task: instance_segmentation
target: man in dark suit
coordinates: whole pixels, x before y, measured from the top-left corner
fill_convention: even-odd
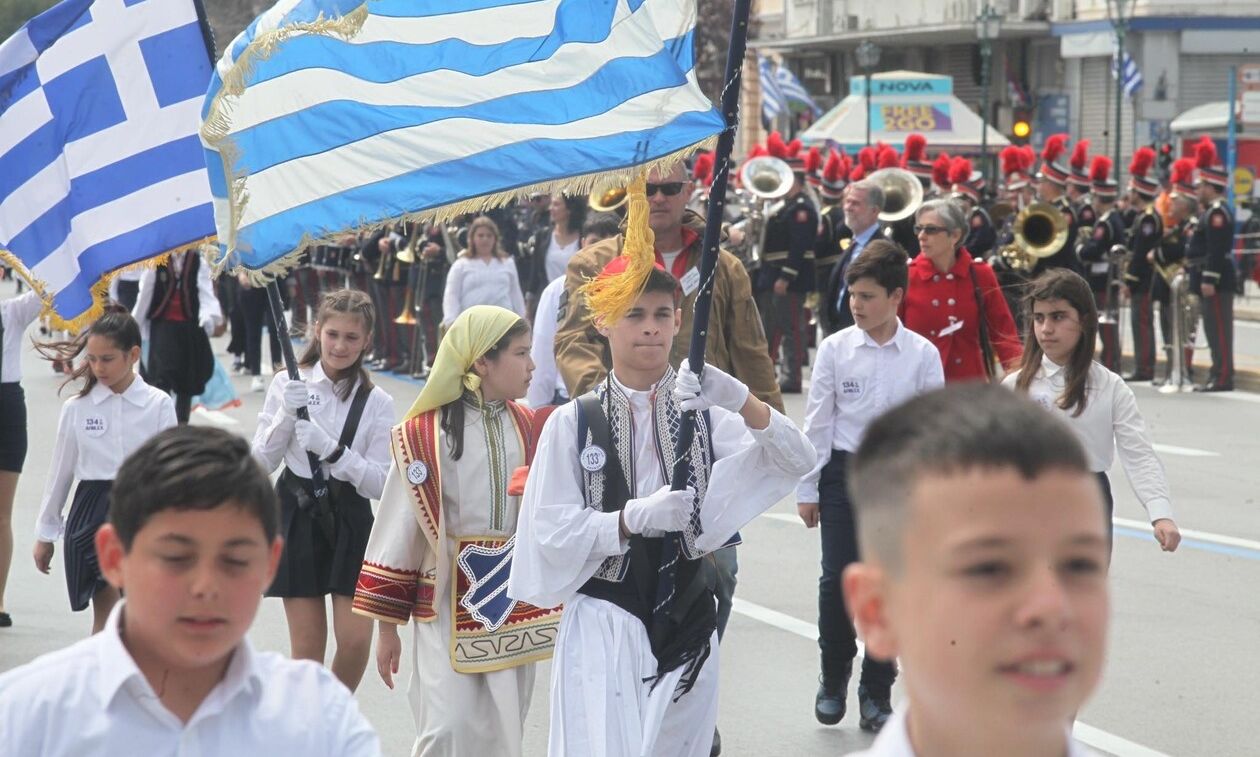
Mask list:
[[[882,238],[882,227],[879,218],[884,202],[884,192],[878,184],[868,181],[859,181],[846,187],[843,205],[844,225],[847,232],[838,235],[841,254],[832,268],[819,305],[824,327],[828,335],[854,324],[849,304],[849,295],[844,282],[844,276],[849,264],[872,239]]]

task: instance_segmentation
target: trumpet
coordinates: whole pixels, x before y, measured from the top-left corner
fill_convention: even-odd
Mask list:
[[[1027,273],[1034,269],[1038,261],[1056,254],[1063,247],[1069,232],[1067,220],[1055,206],[1042,202],[1035,202],[1019,213],[1013,225],[1014,243],[1005,246],[999,252],[1001,259],[1014,270]]]

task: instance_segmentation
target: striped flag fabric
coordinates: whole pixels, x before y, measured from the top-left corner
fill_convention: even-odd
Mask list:
[[[658,160],[675,158],[710,144],[726,123],[697,85],[693,55],[695,0],[357,0],[281,0],[238,35],[217,65],[205,99],[201,132],[214,198],[221,264],[268,275],[288,266],[303,249],[349,230],[367,230],[406,219],[440,218],[487,208],[533,192],[587,192],[597,183],[626,180],[637,169]]]
[[[787,101],[797,103],[807,108],[816,116],[821,115],[822,111],[798,79],[788,67],[780,65],[776,68],[775,77],[779,90]]]
[[[773,63],[768,57],[759,55],[759,79],[761,90],[762,114],[763,125],[768,128],[780,114],[787,111],[789,106],[786,97],[780,88]]]
[[[1143,77],[1139,68],[1129,52],[1125,50],[1123,54],[1123,64],[1118,67],[1116,61],[1116,55],[1113,54],[1112,67],[1113,77],[1120,81],[1125,96],[1131,98],[1143,86]]]
[[[212,53],[194,0],[64,0],[28,22],[0,46],[0,250],[5,259],[25,275],[51,306],[54,326],[75,329],[100,314],[110,273],[168,252],[200,245],[215,233],[209,182],[198,135],[200,107],[210,78]]]

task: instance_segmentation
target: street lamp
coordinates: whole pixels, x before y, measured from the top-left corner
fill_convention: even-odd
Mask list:
[[[878,64],[881,52],[880,47],[869,40],[864,40],[856,49],[855,53],[859,67],[863,69],[865,76],[866,135],[866,147],[871,145],[871,72]]]
[[[993,180],[990,169],[987,136],[991,108],[990,97],[992,40],[999,36],[1003,17],[990,6],[986,0],[981,13],[975,18],[976,32],[980,47],[981,61],[982,107],[981,160],[986,177]]]

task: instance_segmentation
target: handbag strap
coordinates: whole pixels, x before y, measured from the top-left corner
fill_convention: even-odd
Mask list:
[[[994,358],[993,347],[989,336],[986,313],[974,263],[969,268],[969,272],[973,285],[973,293],[976,301],[979,336],[986,376],[991,382],[996,376],[996,370],[994,364]]]

